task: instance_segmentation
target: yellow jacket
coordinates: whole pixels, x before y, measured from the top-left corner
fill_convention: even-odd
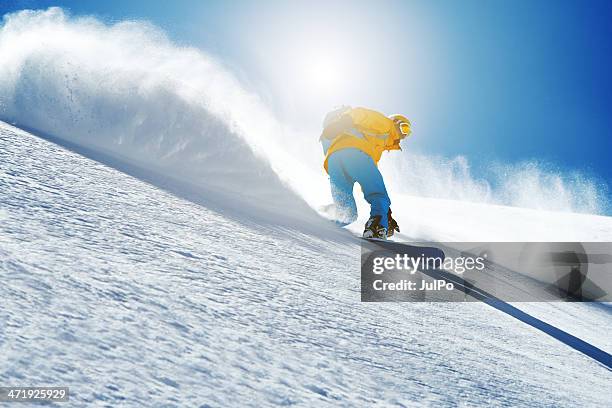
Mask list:
[[[327,150],[324,162],[324,168],[328,172],[328,160],[331,154],[339,150],[349,148],[356,148],[364,152],[370,156],[377,165],[384,150],[401,150],[399,143],[401,139],[401,135],[394,123],[391,119],[376,111],[364,108],[350,108],[331,123],[326,126],[321,137],[331,140],[331,144]]]

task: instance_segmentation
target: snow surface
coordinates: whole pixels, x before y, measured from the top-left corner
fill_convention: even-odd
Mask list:
[[[452,304],[435,303],[365,304],[359,301],[359,247],[348,233],[341,232],[324,237],[261,223],[215,211],[57,145],[7,125],[0,126],[0,258],[1,285],[0,384],[70,386],[73,404],[140,406],[260,406],[303,404],[317,406],[440,405],[606,406],[611,399],[610,382],[612,373],[597,363],[548,336],[480,303]],[[540,316],[550,317],[562,328],[595,343],[610,353],[610,310],[603,304],[536,304]]]

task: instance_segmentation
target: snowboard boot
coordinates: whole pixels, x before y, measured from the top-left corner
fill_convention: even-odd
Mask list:
[[[386,240],[387,236],[387,229],[380,225],[381,216],[373,216],[366,222],[365,229],[363,233],[363,238],[370,239],[379,239]]]

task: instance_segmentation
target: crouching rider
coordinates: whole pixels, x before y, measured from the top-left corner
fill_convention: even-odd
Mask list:
[[[332,195],[336,210],[336,219],[339,224],[344,225],[354,222],[357,218],[357,208],[353,193],[354,182],[359,183],[365,199],[371,205],[370,217],[365,225],[363,237],[385,239],[393,235],[395,231],[399,232],[399,227],[393,218],[390,206],[391,202],[382,175],[377,166],[383,151],[390,150],[401,150],[399,143],[411,133],[411,123],[405,116],[398,114],[387,116],[371,109],[342,107],[327,114],[323,125],[324,129],[320,138],[325,156],[324,167],[329,176]]]

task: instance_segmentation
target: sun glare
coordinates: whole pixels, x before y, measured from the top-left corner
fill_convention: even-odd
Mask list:
[[[316,61],[312,61],[308,71],[309,81],[314,87],[321,89],[328,89],[337,85],[339,78],[338,68],[332,61],[321,59]]]

